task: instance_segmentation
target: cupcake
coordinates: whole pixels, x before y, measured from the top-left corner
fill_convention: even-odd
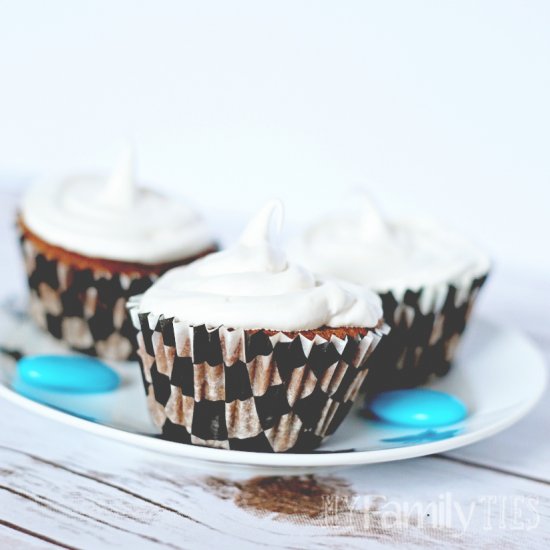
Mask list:
[[[391,332],[378,348],[371,361],[366,389],[370,391],[417,386],[427,381],[431,375],[443,375],[448,372],[477,295],[488,275],[490,263],[486,255],[466,239],[432,222],[421,219],[407,219],[385,220],[364,196],[356,213],[335,215],[312,225],[290,245],[292,257],[314,271],[323,275],[337,277],[372,288],[382,299],[385,320],[391,326]]]
[[[76,350],[108,359],[123,360],[131,356],[133,349],[133,328],[126,309],[127,298],[146,291],[158,276],[174,266],[188,263],[214,250],[215,244],[205,224],[199,216],[185,204],[150,189],[135,186],[131,151],[127,151],[110,177],[78,176],[33,185],[24,196],[17,223],[30,292],[30,313],[35,321],[55,337],[64,341]]]
[[[362,286],[319,278],[300,266],[289,263],[277,242],[282,220],[282,205],[276,201],[268,204],[251,220],[237,244],[186,266],[174,268],[159,278],[149,290],[130,301],[129,308],[138,333],[138,353],[151,415],[167,439],[191,444],[248,451],[277,452],[313,449],[342,422],[366,377],[368,359],[385,331],[380,298]]]

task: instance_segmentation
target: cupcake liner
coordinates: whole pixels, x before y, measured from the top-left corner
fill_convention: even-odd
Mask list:
[[[47,257],[22,232],[20,240],[30,293],[30,315],[38,325],[79,352],[114,360],[125,360],[134,356],[134,345],[135,331],[126,309],[126,302],[131,296],[142,293],[151,286],[158,275],[152,274],[147,275],[136,273],[114,273],[104,270],[76,267],[54,257]]]
[[[236,450],[266,452],[302,451],[317,447],[325,437],[333,433],[349,411],[367,373],[367,360],[385,332],[384,328],[370,330],[363,336],[339,338],[333,334],[328,340],[318,335],[311,340],[299,333],[286,334],[276,331],[232,329],[222,326],[210,329],[204,326],[192,326],[174,319],[142,313],[130,304],[130,311],[137,331],[138,353],[150,414],[165,438],[184,443]]]
[[[384,317],[391,328],[391,332],[382,342],[369,362],[369,371],[364,388],[366,392],[373,393],[385,390],[418,386],[424,383],[433,375],[444,376],[449,370],[462,334],[465,329],[478,293],[487,279],[488,273],[464,279],[450,284],[405,291],[402,296],[389,292],[380,294],[383,303]]]

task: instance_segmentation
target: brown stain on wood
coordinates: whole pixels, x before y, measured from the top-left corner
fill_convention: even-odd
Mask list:
[[[217,496],[225,500],[233,500],[235,504],[241,508],[258,515],[274,514],[291,518],[297,515],[313,518],[318,518],[326,515],[327,501],[337,496],[341,498],[353,498],[353,491],[345,480],[334,477],[327,477],[317,478],[309,474],[308,476],[281,476],[255,477],[245,481],[234,481],[213,477],[207,478],[205,483]]]
[[[363,536],[391,545],[400,543],[419,546],[425,548],[432,547],[439,548],[442,542],[460,543],[470,548],[468,535],[452,528],[430,524],[426,519],[409,516],[400,518],[393,515],[389,524],[384,515],[384,507],[387,502],[381,495],[357,494],[345,479],[333,476],[308,476],[261,476],[239,481],[214,477],[208,477],[203,480],[203,487],[223,500],[231,501],[240,508],[258,517],[270,517],[278,521],[287,521],[296,524],[329,528],[344,536]]]

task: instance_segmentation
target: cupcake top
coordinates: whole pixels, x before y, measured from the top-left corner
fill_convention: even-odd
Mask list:
[[[464,238],[429,221],[418,219],[385,220],[366,196],[361,195],[358,206],[358,212],[333,215],[312,225],[290,245],[291,256],[316,272],[365,285],[381,293],[389,291],[401,296],[407,289],[417,290],[423,287],[459,283],[488,273],[489,261],[485,254]]]
[[[38,183],[31,187],[24,197],[22,205],[22,215],[25,225],[34,233],[51,244],[88,257],[145,264],[166,263],[191,257],[213,246],[213,240],[204,222],[198,214],[181,201],[163,195],[153,190],[135,186],[133,153],[129,150],[124,153],[112,174],[107,178],[95,176],[75,176],[53,181]]]
[[[226,326],[232,328],[290,331],[310,330],[325,327],[376,327],[382,316],[381,302],[377,295],[361,286],[317,277],[301,266],[288,262],[284,252],[277,243],[282,223],[282,203],[272,200],[249,223],[238,242],[230,248],[207,256],[189,265],[172,269],[159,278],[135,303],[140,313],[162,314],[193,325],[205,324],[209,327]]]

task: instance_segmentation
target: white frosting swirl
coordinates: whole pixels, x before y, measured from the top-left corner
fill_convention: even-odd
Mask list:
[[[224,325],[231,328],[280,330],[285,331],[316,329],[324,326],[335,327],[375,327],[382,316],[381,301],[375,294],[360,286],[333,280],[320,279],[302,267],[288,262],[284,253],[274,242],[274,235],[279,233],[282,221],[282,204],[276,200],[267,204],[248,225],[239,242],[230,248],[205,257],[189,265],[175,268],[163,275],[135,302],[140,312],[173,317],[193,325],[205,324],[210,327]]]
[[[197,213],[182,202],[148,189],[135,187],[132,151],[126,151],[108,180],[95,176],[80,176],[39,183],[31,187],[24,197],[22,205],[23,220],[30,230],[46,241],[69,251],[96,258],[150,264],[169,262],[189,258],[212,246],[213,240],[204,222]]]
[[[290,246],[291,257],[316,272],[365,285],[379,292],[391,291],[399,297],[408,289],[417,290],[422,287],[462,283],[467,280],[486,274],[489,269],[489,261],[486,255],[475,246],[462,237],[431,222],[418,219],[384,220],[368,198],[362,195],[359,205],[359,212],[336,215],[326,218],[308,228],[300,238],[294,240]]]

